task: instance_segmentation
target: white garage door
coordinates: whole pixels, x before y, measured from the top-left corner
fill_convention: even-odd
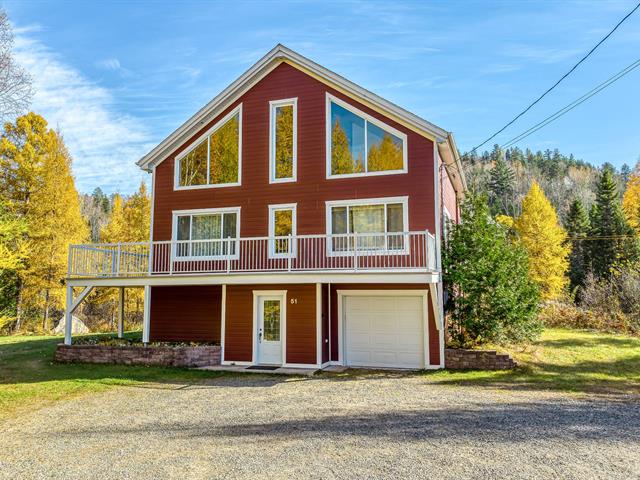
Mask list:
[[[353,366],[407,368],[424,368],[423,315],[423,298],[408,296],[381,296],[345,296],[345,307],[346,365]]]

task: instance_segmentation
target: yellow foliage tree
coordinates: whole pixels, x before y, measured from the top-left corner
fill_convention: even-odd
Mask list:
[[[538,283],[541,289],[541,294],[544,299],[553,299],[559,296],[567,283],[567,278],[565,274],[568,268],[568,256],[571,250],[566,244],[567,233],[559,224],[557,215],[553,207],[538,184],[534,182],[522,202],[522,214],[515,220],[515,228],[519,236],[519,240],[527,250],[530,258],[530,274],[532,279]]]
[[[622,204],[623,210],[630,226],[640,235],[640,166],[633,175],[632,174],[627,185]]]
[[[49,128],[44,118],[32,112],[17,119],[15,124],[7,123],[0,144],[0,195],[12,213],[25,222],[25,236],[29,244],[28,254],[18,272],[17,329],[21,326],[26,312],[33,314],[32,318],[42,315],[42,327],[47,330],[51,308],[62,309],[64,295],[63,282],[67,269],[68,248],[70,244],[83,242],[88,236],[88,228],[81,215],[79,198],[71,171],[71,158],[60,134]]]

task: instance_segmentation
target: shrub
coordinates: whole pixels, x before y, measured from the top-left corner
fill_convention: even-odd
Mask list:
[[[516,343],[533,339],[541,332],[541,325],[538,316],[539,289],[530,278],[527,254],[523,247],[511,241],[505,227],[497,223],[490,217],[486,197],[469,195],[461,207],[461,223],[452,227],[444,251],[444,280],[450,293],[448,304],[448,333],[452,346],[467,347],[489,342],[496,343]]]

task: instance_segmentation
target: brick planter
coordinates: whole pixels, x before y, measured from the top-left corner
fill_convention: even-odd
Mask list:
[[[197,367],[219,365],[221,360],[221,351],[220,346],[188,346],[182,347],[160,346],[118,346],[96,345],[70,345],[58,344],[54,357],[55,361],[66,363],[76,362],[89,363],[102,363],[133,365],[185,367]]]
[[[489,370],[504,370],[516,368],[517,364],[508,354],[498,354],[496,351],[482,350],[446,349],[445,350],[445,368],[450,369],[466,369]]]

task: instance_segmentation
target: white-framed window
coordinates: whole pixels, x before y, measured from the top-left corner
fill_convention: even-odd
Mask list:
[[[331,235],[326,247],[330,255],[350,254],[356,249],[361,254],[377,254],[381,252],[408,253],[408,241],[405,234],[408,230],[408,197],[392,197],[373,199],[363,199],[340,201],[326,201],[326,215],[327,235]]]
[[[188,149],[178,155],[175,160],[175,171],[174,190],[236,186],[241,185],[242,115],[242,104],[240,104],[195,141]]]
[[[295,257],[296,253],[296,241],[293,239],[296,235],[296,204],[280,204],[269,206],[269,256],[272,258],[280,258]]]
[[[282,100],[270,101],[270,132],[269,155],[270,183],[296,182],[297,173],[297,98],[291,98]]]
[[[327,178],[336,178],[407,173],[408,158],[407,153],[407,136],[403,133],[328,93],[326,93],[326,149],[327,153],[326,170]]]
[[[173,260],[201,260],[227,258],[238,258],[239,248],[238,242],[240,229],[240,207],[177,211],[173,211]]]

